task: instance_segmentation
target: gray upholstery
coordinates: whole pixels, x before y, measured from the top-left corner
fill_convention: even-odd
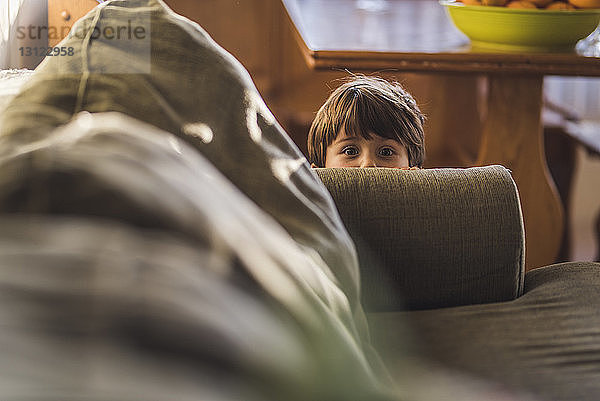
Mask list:
[[[544,400],[569,401],[594,401],[600,399],[600,264],[571,262],[534,269],[526,274],[524,295],[513,301],[421,311],[373,313],[369,317],[373,338],[390,370],[397,373],[397,366],[405,366],[406,349],[398,346],[398,334],[406,332],[406,324],[411,328],[419,351],[439,363],[474,376],[494,381],[506,387],[529,392]]]
[[[524,274],[524,231],[517,189],[508,170],[500,166],[489,166],[480,168],[407,170],[385,169],[315,169],[332,195],[342,218],[357,245],[359,253],[363,303],[368,311],[419,309],[510,300],[521,294]]]
[[[318,173],[332,194],[342,218],[358,245],[362,286],[373,341],[395,381],[408,385],[404,372],[411,371],[414,358],[425,356],[441,366],[546,400],[597,400],[600,395],[600,263],[568,263],[540,268],[523,274],[523,229],[517,190],[508,171],[498,165],[480,168],[406,171],[385,169],[317,169]],[[412,339],[412,346],[407,346],[406,339]]]

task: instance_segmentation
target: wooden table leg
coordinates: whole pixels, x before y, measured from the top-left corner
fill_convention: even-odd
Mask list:
[[[556,188],[547,166],[544,152],[541,119],[543,76],[512,76],[494,75],[489,77],[488,110],[487,117],[484,122],[477,165],[501,164],[510,169],[519,189],[524,219],[526,239],[526,266],[527,270],[553,263],[558,253],[562,237],[564,221],[564,211]]]

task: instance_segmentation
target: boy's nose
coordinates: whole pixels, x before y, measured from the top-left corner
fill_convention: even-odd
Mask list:
[[[372,157],[367,155],[368,156],[363,156],[363,158],[361,160],[360,167],[363,168],[373,167],[377,167],[375,162],[375,158]]]

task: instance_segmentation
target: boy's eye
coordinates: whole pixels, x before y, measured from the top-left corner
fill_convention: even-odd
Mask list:
[[[393,149],[389,147],[381,148],[379,152],[380,156],[387,157],[393,156],[395,152],[394,151]]]
[[[354,147],[346,147],[342,149],[342,153],[346,155],[347,156],[354,156],[358,155],[358,149],[357,149]]]

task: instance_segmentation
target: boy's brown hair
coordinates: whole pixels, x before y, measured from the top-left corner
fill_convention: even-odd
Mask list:
[[[425,118],[418,107],[413,97],[397,82],[390,82],[380,78],[359,75],[354,76],[347,82],[335,89],[317,113],[309,131],[308,144],[309,161],[319,167],[325,167],[326,149],[335,139],[342,128],[348,135],[359,134],[369,141],[372,133],[385,138],[398,140],[407,150],[410,167],[422,167],[424,156],[424,131],[423,126]]]

